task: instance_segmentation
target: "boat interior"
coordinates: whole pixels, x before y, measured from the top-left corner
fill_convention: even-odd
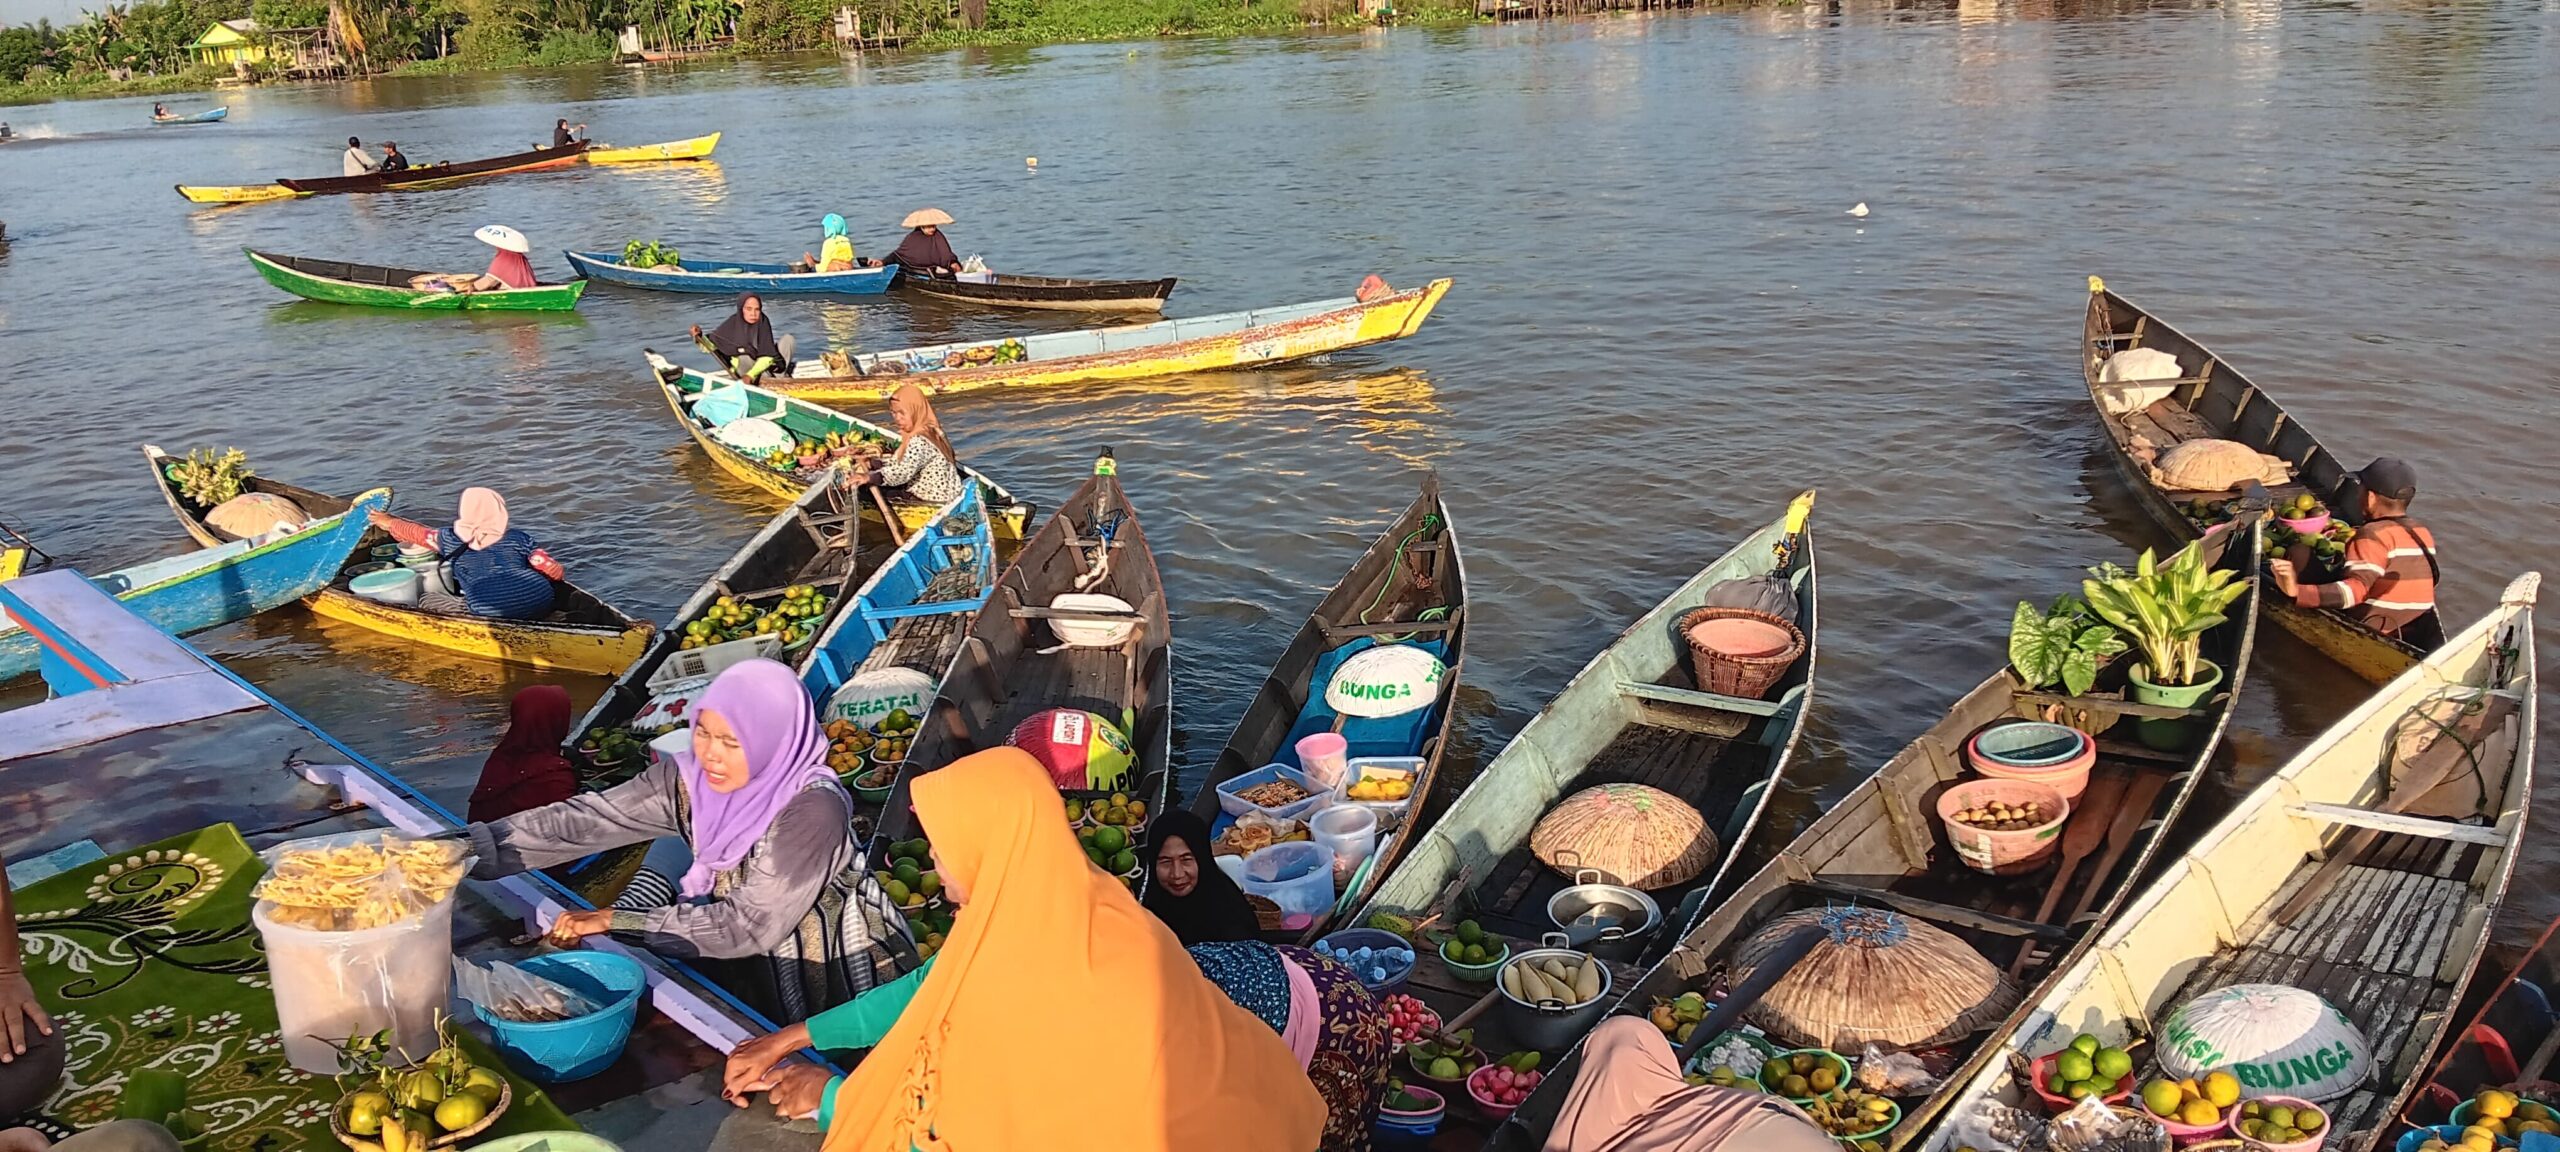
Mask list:
[[[368,265],[340,261],[292,256],[258,250],[254,256],[308,276],[372,286],[408,289],[416,277],[447,274],[420,270]]]
[[[2277,404],[2198,342],[2108,292],[2093,293],[2084,328],[2084,367],[2087,381],[2120,444],[2139,434],[2162,452],[2190,439],[2230,439],[2286,461],[2295,469],[2296,483],[2267,486],[2278,497],[2306,490],[2325,501],[2333,499],[2348,474],[2322,444]],[[2134,348],[2154,349],[2175,356],[2180,371],[2177,379],[2118,383],[2101,382],[2101,366],[2109,356]],[[2176,501],[2231,499],[2241,495],[2236,491],[2167,493]],[[2119,412],[2150,396],[2158,396],[2140,407]]]
[[[974,612],[983,605],[995,578],[993,539],[978,486],[970,485],[925,528],[913,535],[875,569],[855,595],[853,605],[838,614],[816,641],[802,676],[813,697],[822,704],[856,674],[880,668],[905,667],[940,679]]]
[[[1023,348],[1025,362],[1051,361],[1136,350],[1237,333],[1250,329],[1305,320],[1360,306],[1358,300],[1347,297],[1297,304],[1130,325],[1035,334],[1015,338]],[[997,342],[981,340],[960,342],[857,355],[853,357],[859,373],[870,374],[889,364],[908,369],[929,365],[927,370],[940,368],[947,354],[986,346]],[[813,358],[797,365],[794,378],[824,378],[833,375],[823,363]]]
[[[908,793],[913,777],[981,750],[1002,746],[1019,723],[1050,708],[1085,709],[1124,727],[1137,760],[1128,793],[1160,809],[1167,786],[1172,718],[1170,628],[1164,593],[1139,520],[1114,479],[1099,476],[1082,488],[1026,544],[998,580],[951,663],[885,807],[878,834],[892,840],[914,836]],[[1128,611],[1054,605],[1055,597],[1074,592],[1112,596],[1132,606]],[[1126,630],[1117,644],[1069,644],[1062,632],[1088,633],[1105,629]]]

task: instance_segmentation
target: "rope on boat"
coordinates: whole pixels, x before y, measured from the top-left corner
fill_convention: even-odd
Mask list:
[[[1426,514],[1421,524],[1396,543],[1391,570],[1400,574],[1406,570],[1405,562],[1408,550],[1418,540],[1437,533],[1443,526],[1442,517],[1436,512]],[[1370,603],[1357,616],[1356,623],[1363,625],[1371,623],[1371,616],[1397,587],[1397,581],[1391,578],[1383,582]],[[1415,622],[1429,622],[1445,619],[1451,611],[1444,605],[1428,609],[1419,614]],[[1410,640],[1416,633],[1381,634],[1376,639],[1379,644]]]

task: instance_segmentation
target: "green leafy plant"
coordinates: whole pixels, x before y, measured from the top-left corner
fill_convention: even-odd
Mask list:
[[[2100,668],[2128,647],[2116,629],[2096,619],[2089,604],[2078,597],[2066,595],[2057,599],[2050,612],[2039,613],[2033,605],[2022,600],[2016,607],[2009,646],[2011,662],[2031,690],[2060,683],[2070,695],[2084,695],[2093,687]]]
[[[2193,685],[2202,665],[2201,640],[2204,633],[2226,621],[2224,610],[2248,589],[2235,570],[2207,568],[2199,545],[2192,543],[2164,564],[2157,561],[2152,550],[2144,550],[2131,573],[2107,564],[2083,581],[2083,593],[2090,608],[2103,620],[2132,637],[2144,656],[2150,682],[2165,687]]]

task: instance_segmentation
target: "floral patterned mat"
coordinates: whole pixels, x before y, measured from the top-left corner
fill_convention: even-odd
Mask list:
[[[66,1044],[66,1080],[35,1123],[57,1137],[113,1119],[129,1076],[140,1069],[161,1069],[181,1074],[188,1083],[187,1105],[208,1121],[204,1152],[321,1152],[339,1147],[327,1120],[339,1091],[331,1079],[298,1071],[285,1061],[265,957],[248,913],[261,863],[235,828],[224,823],[86,864],[14,893],[27,974]],[[519,1080],[513,1106],[487,1136],[575,1127],[547,1098]]]

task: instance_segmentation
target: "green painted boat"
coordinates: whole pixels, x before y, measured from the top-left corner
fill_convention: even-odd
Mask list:
[[[447,274],[291,256],[244,249],[253,266],[269,283],[294,295],[321,302],[400,309],[436,311],[485,310],[522,311],[566,311],[574,309],[587,284],[584,280],[526,288],[462,293],[411,286],[421,278]]]

